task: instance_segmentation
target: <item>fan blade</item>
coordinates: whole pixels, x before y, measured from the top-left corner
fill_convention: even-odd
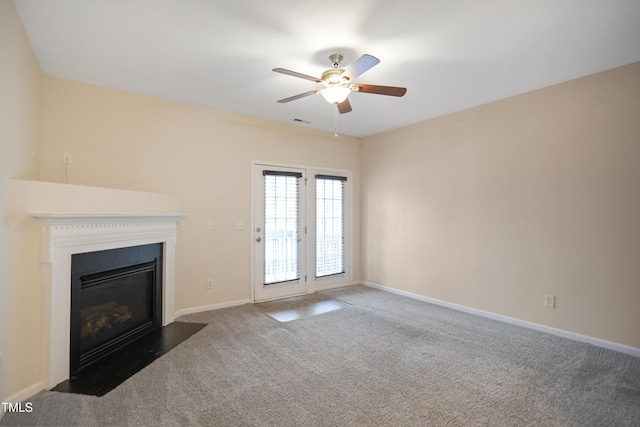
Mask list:
[[[348,99],[348,98],[342,102],[337,104],[337,107],[340,113],[343,114],[347,113],[353,110],[352,109],[352,108]]]
[[[321,79],[311,76],[293,71],[281,68],[274,68],[272,71],[292,76],[304,79],[313,81],[319,83],[323,82],[322,81]]]
[[[377,58],[368,54],[364,54],[350,66],[342,73],[341,77],[345,77],[352,81],[362,74],[367,71],[380,62],[381,61]]]
[[[354,84],[351,89],[355,88],[355,91],[360,92],[376,94],[392,96],[401,97],[406,93],[407,89],[402,87],[387,86],[383,86],[364,84]]]
[[[321,90],[314,90],[307,92],[303,93],[293,96],[283,99],[276,101],[279,103],[285,103],[299,99],[308,96],[318,93]]]

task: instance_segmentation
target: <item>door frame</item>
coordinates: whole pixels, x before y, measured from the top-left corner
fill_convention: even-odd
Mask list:
[[[304,169],[307,180],[305,200],[301,201],[305,204],[306,217],[305,221],[307,229],[305,242],[306,246],[304,251],[306,259],[304,263],[306,271],[301,273],[301,277],[307,275],[304,293],[309,294],[321,290],[334,288],[353,284],[353,256],[354,244],[353,211],[353,174],[351,170],[269,161],[252,160],[251,165],[251,230],[250,234],[251,250],[251,302],[262,302],[267,300],[256,301],[255,289],[256,279],[256,272],[255,265],[256,259],[255,232],[256,228],[255,209],[255,202],[256,192],[255,183],[256,166],[262,166],[280,168]],[[315,178],[316,174],[336,175],[348,177],[345,192],[345,273],[337,275],[315,278]]]
[[[252,233],[253,243],[252,247],[253,271],[252,278],[253,300],[264,301],[306,294],[306,268],[305,264],[307,260],[306,226],[307,216],[305,211],[306,205],[306,170],[302,168],[286,167],[269,164],[253,164],[252,169],[252,200],[253,204],[252,217]],[[298,278],[264,285],[264,270],[265,266],[264,259],[266,239],[263,213],[264,209],[263,203],[265,190],[264,185],[266,180],[263,171],[276,171],[274,172],[301,174],[296,178],[299,187],[298,200],[299,205],[297,221],[298,274]],[[260,231],[256,228],[260,226]]]

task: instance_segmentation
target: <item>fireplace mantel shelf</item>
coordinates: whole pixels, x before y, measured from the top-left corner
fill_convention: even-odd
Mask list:
[[[177,221],[186,216],[184,213],[33,213],[31,216],[50,226],[76,227],[79,226],[101,226],[114,225],[135,224],[155,222]]]

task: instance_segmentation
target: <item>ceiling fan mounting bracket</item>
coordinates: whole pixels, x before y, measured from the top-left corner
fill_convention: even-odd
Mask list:
[[[342,55],[338,54],[333,54],[329,56],[329,59],[334,67],[334,68],[338,68],[343,59],[344,59]]]

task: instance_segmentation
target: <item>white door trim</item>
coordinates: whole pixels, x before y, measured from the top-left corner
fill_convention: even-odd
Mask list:
[[[354,248],[353,235],[353,174],[351,170],[269,161],[252,160],[251,165],[251,231],[250,235],[251,241],[251,301],[256,302],[255,288],[256,278],[255,264],[256,258],[254,236],[256,227],[255,218],[255,178],[256,166],[263,166],[281,168],[304,169],[309,183],[306,193],[306,221],[307,225],[306,254],[306,268],[307,272],[306,293],[311,293],[324,289],[328,289],[352,284],[353,276],[353,252]],[[339,175],[347,177],[345,219],[345,234],[347,238],[345,246],[345,264],[346,270],[344,274],[334,276],[315,278],[315,174]]]

